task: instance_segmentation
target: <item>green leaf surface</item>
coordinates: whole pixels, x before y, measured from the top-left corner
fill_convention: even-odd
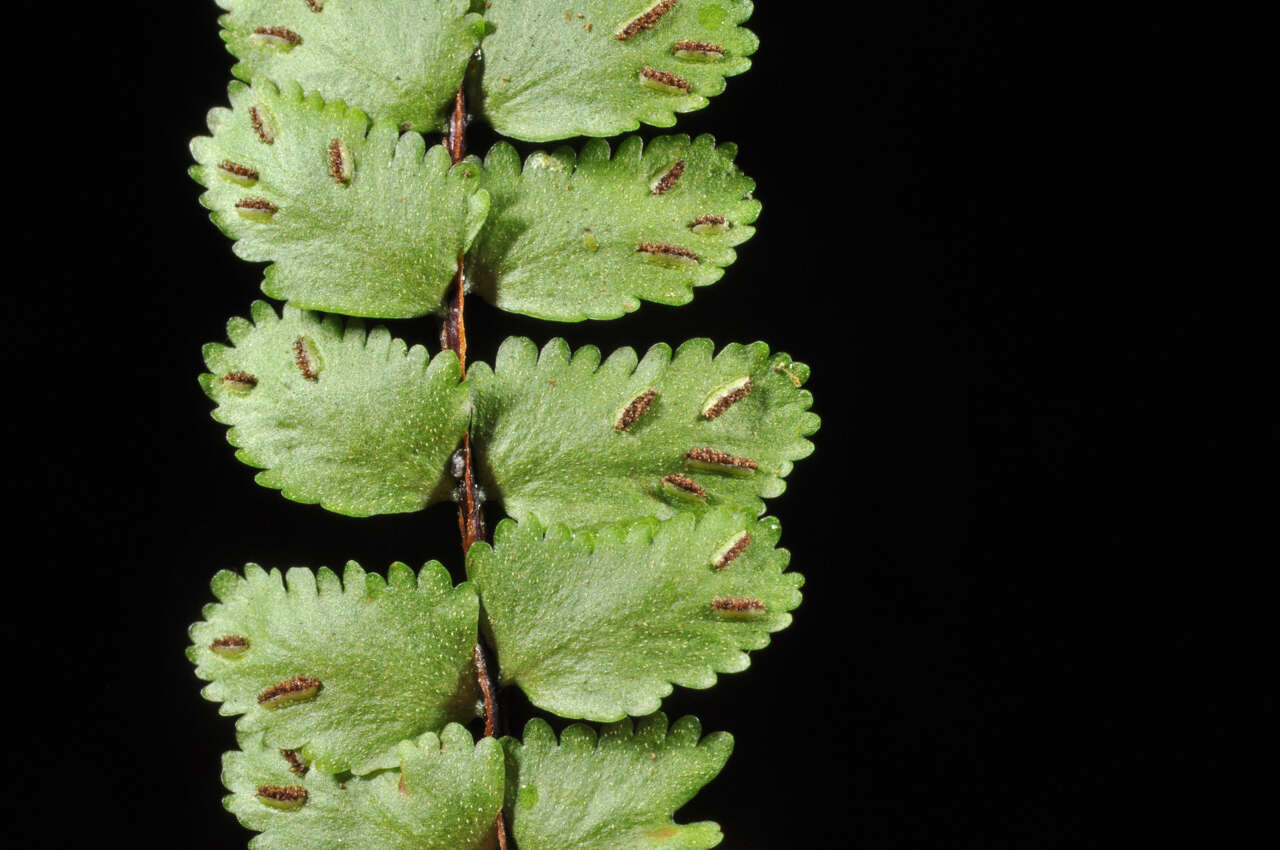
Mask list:
[[[690,340],[673,353],[667,345],[654,345],[641,361],[630,347],[617,350],[602,364],[599,350],[587,345],[571,355],[565,340],[552,340],[540,353],[528,339],[510,338],[501,345],[494,369],[477,362],[469,373],[474,409],[472,430],[491,498],[500,499],[507,514],[521,520],[532,514],[576,527],[648,516],[664,519],[686,511],[701,512],[715,507],[746,508],[758,514],[764,510],[762,500],[782,494],[793,461],[808,456],[813,446],[805,437],[817,431],[819,418],[808,410],[812,395],[800,388],[810,369],[782,353],[771,355],[765,343],[730,344],[713,357],[713,343],[706,339]],[[685,456],[708,448],[755,464],[755,469],[700,463]],[[712,419],[703,415],[710,399],[733,396],[729,390],[749,378],[751,390]],[[652,389],[653,403],[627,428],[618,428],[625,408]],[[671,486],[672,475],[694,482],[705,493],[701,498]]]
[[[485,738],[476,743],[462,725],[450,724],[440,734],[426,733],[416,740],[401,741],[390,753],[393,769],[362,777],[337,777],[310,770],[299,776],[278,749],[263,745],[257,736],[241,735],[241,750],[223,755],[223,782],[232,793],[223,802],[246,827],[261,832],[249,845],[256,850],[492,850],[497,846],[494,819],[502,805],[505,774],[503,748],[495,738]],[[288,798],[283,807],[275,798]]]
[[[287,498],[304,503],[318,503],[335,512],[356,516],[413,511],[448,497],[452,483],[446,468],[450,454],[457,448],[468,424],[469,402],[456,354],[445,351],[428,362],[424,347],[408,348],[381,326],[366,333],[361,322],[322,316],[285,306],[282,319],[266,302],[256,302],[252,308],[253,323],[239,317],[229,321],[227,333],[234,346],[206,345],[205,360],[210,372],[199,376],[203,389],[218,405],[212,417],[231,427],[228,436],[242,462],[263,469],[255,478],[260,485],[281,490]]]
[[[738,672],[750,666],[746,651],[767,647],[770,633],[787,627],[800,600],[801,575],[785,572],[790,553],[776,548],[781,526],[772,518],[755,521],[745,512],[714,511],[698,519],[686,514],[661,523],[651,519],[575,532],[560,524],[546,530],[536,519],[498,524],[493,545],[475,543],[468,554],[467,575],[480,591],[484,616],[482,624],[497,650],[502,683],[519,685],[536,706],[566,717],[608,722],[655,711],[674,684],[694,688],[711,688],[718,672]],[[716,567],[745,530],[750,539],[726,565]]]
[[[589,727],[577,723],[565,729],[558,743],[550,725],[537,718],[526,724],[523,742],[508,738],[503,741],[507,753],[508,811],[519,850],[706,850],[719,844],[723,835],[714,822],[677,825],[672,815],[722,770],[732,750],[733,740],[727,733],[714,733],[702,739],[698,719],[686,715],[669,728],[666,716],[660,713],[643,719],[634,727],[629,719],[604,727],[599,736]]]
[[[487,155],[482,181],[492,200],[488,220],[471,253],[472,274],[477,291],[501,309],[547,319],[571,321],[614,318],[636,309],[642,300],[678,305],[692,300],[692,287],[714,283],[737,257],[732,247],[751,238],[761,205],[750,196],[755,184],[732,163],[737,148],[704,135],[692,141],[684,135],[659,137],[645,146],[638,137],[626,138],[611,159],[607,141],[590,140],[577,158],[568,148],[531,154],[522,168],[514,147],[500,142]]]
[[[234,76],[247,80],[262,74],[278,82],[295,81],[329,99],[342,99],[375,117],[421,131],[441,129],[471,56],[485,31],[482,17],[469,11],[471,0],[381,0],[375,6],[358,0],[217,0],[229,13],[220,18],[227,48],[239,61],[233,68]]]
[[[233,250],[245,260],[270,261],[263,284],[264,293],[306,308],[359,316],[397,318],[419,316],[440,308],[443,294],[456,275],[457,260],[467,250],[487,215],[488,195],[479,188],[479,162],[471,158],[452,167],[449,154],[439,144],[427,150],[424,138],[414,132],[400,135],[394,120],[370,125],[364,113],[335,100],[326,104],[316,93],[305,98],[296,83],[281,90],[263,79],[249,87],[237,82],[228,87],[232,109],[216,108],[209,113],[210,136],[192,140],[193,177],[207,189],[200,199],[219,228],[236,240]]]
[[[750,15],[754,5],[748,0],[580,0],[571,4],[550,0],[494,0],[484,14],[492,32],[483,41],[482,112],[500,134],[529,141],[547,141],[579,135],[608,136],[636,129],[641,122],[660,127],[673,126],[676,114],[700,109],[725,88],[725,78],[747,70],[759,39],[741,25]]]
[[[479,606],[474,588],[467,583],[454,588],[447,572],[437,561],[425,565],[417,577],[405,564],[392,564],[386,580],[349,562],[342,579],[324,567],[316,574],[302,568],[266,571],[255,565],[246,566],[243,577],[230,571],[220,571],[211,584],[218,603],[205,606],[204,620],[191,626],[188,656],[197,666],[196,675],[210,682],[202,695],[220,703],[223,715],[245,715],[236,724],[243,733],[263,732],[267,745],[295,750],[320,773],[364,772],[396,765],[392,749],[397,742],[475,715],[476,685],[472,657]]]

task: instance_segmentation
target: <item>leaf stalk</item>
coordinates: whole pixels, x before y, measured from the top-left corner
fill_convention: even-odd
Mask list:
[[[464,434],[461,448],[462,466],[460,479],[459,524],[464,556],[475,541],[486,539],[487,533],[482,504],[476,487],[473,456],[469,431]],[[465,255],[459,255],[452,296],[448,300],[441,335],[442,347],[457,354],[465,379],[467,346],[465,320]],[[499,704],[496,685],[489,667],[486,649],[478,639],[473,654],[478,683],[483,696],[485,719],[484,736],[497,738],[501,733]],[[459,163],[466,155],[465,127],[467,118],[464,87],[460,87],[456,93],[445,142],[453,164]],[[508,850],[510,845],[504,812],[500,809],[495,816],[495,827],[500,850]]]

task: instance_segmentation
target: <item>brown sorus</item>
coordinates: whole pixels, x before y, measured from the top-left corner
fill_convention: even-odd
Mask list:
[[[651,193],[655,195],[660,195],[665,193],[674,186],[677,181],[682,175],[685,169],[686,164],[684,160],[679,160],[652,185]]]
[[[251,167],[230,161],[225,159],[219,163],[218,168],[226,173],[248,180],[252,180],[256,181],[259,177],[259,172]]]
[[[655,389],[650,388],[629,402],[619,417],[614,430],[623,431],[628,431],[650,407],[658,394]]]
[[[296,775],[301,776],[305,775],[308,771],[309,767],[301,758],[296,750],[288,749],[281,749],[280,753],[289,765],[290,771]]]
[[[259,138],[264,144],[270,145],[274,143],[275,139],[274,131],[264,118],[261,110],[257,105],[250,107],[249,112],[251,124]]]
[[[338,183],[346,183],[350,178],[350,172],[344,143],[341,139],[333,138],[328,145],[329,165],[330,176]]]
[[[644,78],[659,84],[687,92],[691,90],[691,85],[683,78],[668,72],[658,70],[645,65],[642,69],[641,74]]]
[[[686,476],[674,472],[663,477],[662,481],[681,491],[704,500],[707,496],[706,490],[696,482]]]
[[[712,601],[712,609],[717,612],[740,613],[748,613],[763,612],[767,609],[765,603],[758,599],[743,597],[730,597],[726,598],[717,598]]]
[[[256,387],[258,382],[255,376],[241,370],[234,370],[225,375],[220,379],[225,383],[232,383],[237,384],[251,388]]]
[[[716,214],[704,214],[690,222],[689,227],[706,226],[723,226],[727,224],[727,220],[725,216]]]
[[[631,21],[615,36],[618,41],[625,41],[631,38],[643,30],[651,29],[666,14],[676,5],[677,0],[662,0]]]
[[[236,208],[240,209],[265,212],[266,213],[273,214],[278,211],[277,205],[263,198],[250,197],[242,199],[235,204]]]
[[[684,52],[714,56],[723,56],[725,52],[723,46],[710,42],[686,40],[680,40],[673,45],[672,50],[673,54],[678,54]]]
[[[282,26],[277,26],[263,27],[261,26],[254,29],[254,34],[256,35],[274,39],[278,39],[292,45],[297,45],[301,43],[301,37],[296,33]]]
[[[748,458],[735,456],[727,452],[711,448],[695,448],[685,453],[686,459],[702,463],[753,471],[758,469],[758,463]]]
[[[299,336],[294,340],[293,348],[296,366],[307,381],[318,381],[318,372],[310,352],[307,340],[304,336]]]
[[[658,243],[643,241],[638,244],[636,248],[637,252],[674,257],[681,257],[697,261],[701,260],[695,252],[682,247],[665,243]]]
[[[722,571],[741,555],[751,543],[752,539],[750,534],[745,532],[737,538],[731,547],[714,560],[713,566],[718,571]]]
[[[312,12],[317,13],[323,11],[324,5],[323,0],[305,0],[308,7]]]
[[[210,648],[214,650],[241,650],[249,648],[249,638],[239,635],[226,635],[216,639],[210,644]]]
[[[290,701],[289,697],[309,698],[314,696],[322,687],[321,681],[313,677],[300,674],[262,690],[256,700],[261,704]]]
[[[265,802],[287,808],[295,808],[304,804],[308,798],[308,793],[306,789],[300,786],[260,785],[257,790],[257,796]]]
[[[732,390],[719,399],[710,407],[703,412],[703,417],[709,420],[714,419],[721,415],[734,404],[747,396],[754,388],[754,383],[748,379],[743,385]]]

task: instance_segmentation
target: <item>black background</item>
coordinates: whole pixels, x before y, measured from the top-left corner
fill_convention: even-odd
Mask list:
[[[1195,348],[1206,346],[1202,303],[1180,289],[1180,182],[1169,177],[1187,79],[1158,17],[1108,18],[1085,34],[1066,12],[1011,10],[982,3],[762,4],[750,24],[763,40],[752,71],[674,129],[735,141],[764,206],[758,232],[722,280],[679,309],[648,304],[618,322],[548,325],[469,302],[470,357],[486,361],[507,334],[611,348],[710,335],[718,344],[759,338],[813,366],[818,447],[769,506],[806,581],[806,603],[749,669],[704,692],[678,690],[663,708],[736,735],[728,768],[680,816],[721,822],[728,848],[1039,848],[1111,846],[1122,832],[1189,826],[1204,811],[1180,804],[1181,775],[1213,776],[1223,697],[1201,642],[1218,616],[1214,592],[1181,570],[1207,535],[1183,494],[1210,471],[1225,439],[1201,425],[1220,392]],[[260,268],[237,260],[197,203],[185,144],[224,97],[231,61],[218,38],[213,3],[102,6],[92,26],[50,21],[51,6],[29,6],[52,32],[23,87],[25,142],[9,141],[10,176],[31,185],[13,193],[10,254],[27,270],[9,279],[12,321],[5,335],[15,492],[31,509],[10,536],[36,539],[35,552],[10,568],[10,704],[23,717],[8,799],[33,831],[24,847],[65,847],[83,830],[149,847],[236,848],[250,837],[220,806],[219,753],[233,746],[233,723],[202,698],[183,651],[215,570],[252,561],[275,566],[441,560],[460,575],[455,518],[445,505],[422,514],[353,520],[282,500],[236,462],[196,383],[201,349],[259,294]],[[435,320],[390,322],[396,334],[435,348]],[[492,137],[477,128],[472,151],[484,152]],[[510,694],[513,720],[529,712]]]

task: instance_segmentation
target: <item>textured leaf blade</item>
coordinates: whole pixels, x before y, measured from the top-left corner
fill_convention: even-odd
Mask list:
[[[261,78],[251,87],[233,82],[229,89],[231,108],[213,109],[208,117],[212,137],[196,137],[190,146],[197,163],[191,174],[208,190],[200,197],[217,226],[235,240],[234,251],[248,261],[270,261],[262,288],[266,294],[307,308],[358,316],[396,318],[419,316],[440,308],[443,294],[455,277],[458,258],[468,249],[488,208],[488,196],[479,187],[479,163],[471,159],[452,167],[449,155],[439,144],[427,150],[423,137],[413,132],[401,136],[395,122],[383,121],[370,127],[364,112],[312,95],[304,99],[296,84],[280,90]]]
[[[469,12],[470,0],[381,0],[375,8],[349,0],[217,0],[229,12],[220,19],[227,48],[239,60],[232,73],[245,81],[261,74],[279,82],[294,81],[328,99],[340,99],[367,112],[377,120],[383,119],[421,131],[440,129],[470,59],[484,32],[482,16]]]
[[[475,544],[468,555],[468,577],[480,590],[484,615],[482,624],[497,650],[502,683],[519,685],[535,705],[562,716],[606,722],[653,712],[675,684],[693,688],[709,688],[720,672],[740,672],[750,664],[746,651],[767,647],[770,633],[786,628],[800,600],[801,575],[785,572],[790,554],[776,547],[781,528],[773,518],[754,521],[749,514],[715,511],[698,520],[686,514],[661,523],[651,520],[574,532],[561,525],[546,530],[533,518],[518,525],[508,520],[498,525],[494,545]],[[724,566],[717,569],[717,560],[746,531],[750,541]]]
[[[241,750],[223,755],[223,782],[232,793],[223,802],[246,827],[261,832],[249,845],[257,850],[348,850],[352,848],[378,848],[382,850],[493,850],[497,845],[493,818],[502,806],[505,769],[503,747],[492,737],[475,743],[466,728],[452,723],[437,734],[425,733],[415,741],[401,741],[390,753],[393,768],[369,776],[340,778],[311,770],[299,776],[276,748],[263,745],[257,736],[241,735]],[[305,792],[305,799],[283,808],[270,802],[272,794],[300,798]],[[275,789],[291,789],[285,795]]]
[[[676,114],[700,109],[724,89],[726,77],[746,71],[759,40],[741,25],[753,12],[750,0],[582,0],[569,7],[551,0],[494,0],[484,16],[493,30],[484,40],[483,112],[500,134],[530,141],[547,141],[579,135],[608,136],[635,130],[641,122],[660,127],[673,126]],[[652,23],[627,34],[642,19]]]
[[[734,166],[735,146],[717,145],[710,135],[691,140],[686,136],[663,136],[644,146],[638,137],[625,140],[611,159],[609,145],[602,140],[589,141],[578,158],[566,150],[530,155],[522,169],[515,149],[501,142],[487,156],[482,180],[491,200],[489,219],[471,254],[472,275],[479,293],[501,309],[543,318],[566,321],[615,318],[638,307],[641,299],[671,305],[690,301],[693,287],[714,283],[737,257],[732,247],[751,238],[761,205],[750,196],[755,183]]]
[[[619,349],[601,364],[598,349],[584,346],[571,356],[566,342],[554,339],[539,353],[528,339],[510,338],[501,345],[494,369],[477,362],[468,374],[473,393],[473,438],[478,446],[491,495],[501,500],[507,514],[522,520],[531,513],[576,527],[648,516],[664,519],[686,511],[701,512],[714,507],[745,508],[762,513],[762,499],[780,495],[793,463],[813,451],[806,437],[817,430],[819,418],[808,410],[813,398],[799,386],[808,378],[808,368],[782,353],[771,355],[765,343],[730,344],[713,357],[713,344],[705,338],[684,343],[674,355],[666,345],[653,346],[641,361],[630,348]],[[751,390],[712,419],[703,415],[708,400],[741,380],[751,380]],[[755,470],[697,463],[685,455],[709,448],[755,464]],[[625,407],[652,389],[653,402],[627,430],[617,427]],[[706,495],[692,498],[667,483],[672,474],[694,482]]]
[[[255,477],[260,485],[281,490],[287,498],[304,503],[319,503],[331,511],[357,516],[414,511],[447,498],[452,482],[445,467],[466,430],[470,406],[457,357],[451,352],[442,352],[429,362],[422,346],[410,348],[379,326],[366,334],[362,324],[285,307],[281,318],[263,301],[253,307],[254,323],[234,318],[227,327],[233,347],[211,344],[204,349],[209,372],[199,378],[207,394],[218,404],[213,418],[232,427],[227,435],[242,462],[264,470]]]
[[[629,719],[604,727],[598,737],[590,727],[577,723],[564,730],[558,743],[550,725],[536,718],[525,726],[523,741],[504,739],[508,765],[508,810],[515,838],[521,850],[706,850],[719,844],[722,836],[715,822],[676,825],[672,815],[722,770],[732,750],[733,740],[727,733],[714,733],[699,741],[702,728],[695,717],[683,717],[669,728],[666,716],[659,713],[633,724]]]
[[[365,772],[395,765],[391,751],[397,742],[474,716],[476,692],[472,658],[478,612],[477,594],[468,583],[454,588],[445,569],[437,562],[428,563],[417,577],[405,564],[392,564],[386,581],[349,562],[341,580],[330,570],[289,569],[286,575],[249,564],[242,576],[224,570],[212,580],[217,603],[206,608],[204,620],[191,626],[188,656],[197,666],[196,675],[210,682],[203,696],[222,703],[221,713],[242,716],[237,727],[244,733],[263,733],[267,745],[295,750],[320,773]]]

